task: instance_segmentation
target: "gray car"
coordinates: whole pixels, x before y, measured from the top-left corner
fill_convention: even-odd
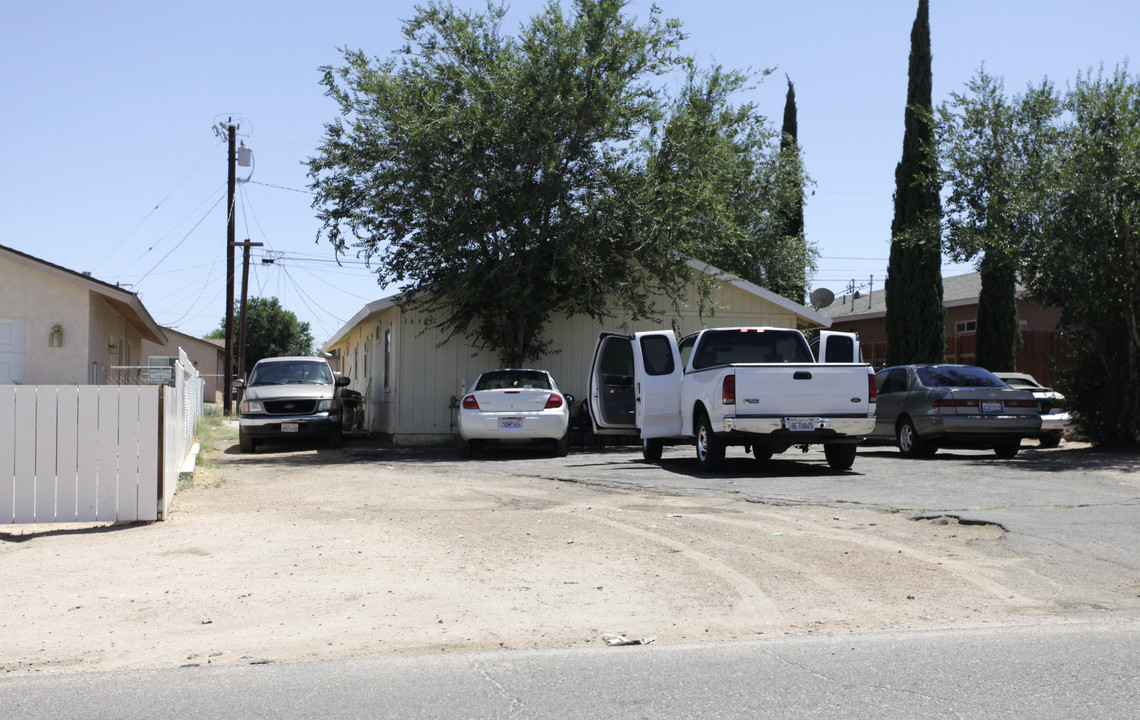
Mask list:
[[[1038,402],[1030,391],[1011,388],[987,370],[975,366],[942,364],[938,365],[905,365],[885,368],[876,375],[878,390],[875,427],[869,440],[878,443],[894,442],[904,457],[923,457],[931,455],[940,447],[958,447],[994,450],[999,457],[1010,458],[1017,454],[1022,438],[1037,436],[1041,427]]]
[[[1057,448],[1065,435],[1072,428],[1072,420],[1070,415],[1064,408],[1065,399],[1063,395],[1051,388],[1042,385],[1032,376],[1024,373],[1008,372],[999,372],[994,374],[1011,387],[1029,390],[1040,403],[1041,427],[1038,438],[1041,448]]]
[[[235,387],[246,389],[239,408],[239,444],[242,452],[253,452],[257,444],[266,439],[287,440],[299,437],[326,437],[330,447],[339,448],[342,444],[342,416],[339,389],[351,383],[348,377],[336,377],[324,358],[300,356],[262,359],[255,364],[247,381],[236,380]]]

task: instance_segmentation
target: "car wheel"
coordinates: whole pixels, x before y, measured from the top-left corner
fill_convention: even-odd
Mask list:
[[[555,441],[555,453],[557,457],[566,457],[568,454],[570,440],[569,431],[567,431],[562,437]]]
[[[239,448],[242,453],[251,453],[255,452],[255,443],[252,437],[239,430]]]
[[[902,455],[908,458],[917,458],[929,456],[928,443],[919,436],[913,423],[909,417],[903,417],[899,422],[896,432],[897,444]]]
[[[753,446],[752,451],[754,457],[757,461],[764,462],[771,459],[773,455],[773,451],[768,447],[759,444]]]
[[[1004,459],[1012,458],[1018,454],[1020,447],[1020,442],[1015,442],[1011,443],[1005,443],[994,446],[994,451],[997,457]]]
[[[663,441],[659,438],[643,439],[642,440],[642,447],[643,459],[648,462],[657,462],[661,459],[663,452]]]
[[[1062,433],[1050,433],[1050,434],[1039,436],[1039,446],[1042,448],[1054,448],[1058,447],[1062,439]]]
[[[473,457],[473,447],[471,442],[461,437],[459,443],[460,456],[465,459],[469,459]]]
[[[339,429],[329,434],[328,439],[328,447],[334,449],[339,449],[343,447],[343,437],[342,433]]]
[[[845,471],[850,469],[854,462],[856,456],[857,448],[857,444],[826,444],[824,448],[825,457],[830,468],[836,471]]]
[[[696,438],[696,450],[699,467],[703,471],[714,471],[720,468],[723,463],[725,455],[725,444],[713,433],[709,419],[705,413],[699,416]]]

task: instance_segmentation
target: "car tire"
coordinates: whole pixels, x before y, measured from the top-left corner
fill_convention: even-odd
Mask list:
[[[1051,433],[1039,436],[1039,447],[1044,448],[1056,448],[1060,445],[1062,438],[1062,433]]]
[[[242,453],[254,453],[256,446],[253,438],[244,433],[239,430],[239,448]]]
[[[660,438],[643,439],[642,440],[642,447],[643,459],[647,462],[655,463],[661,460],[663,453],[664,444]]]
[[[473,446],[471,442],[461,437],[459,440],[459,449],[461,458],[468,459],[472,458],[474,453]]]
[[[830,468],[836,471],[845,471],[850,469],[853,465],[857,451],[857,444],[826,444],[824,448],[825,457]]]
[[[994,451],[997,457],[1004,459],[1009,459],[1015,457],[1018,453],[1020,449],[1020,442],[1014,442],[1012,443],[1004,443],[996,445],[995,444]]]
[[[343,447],[343,437],[342,433],[339,429],[329,434],[328,439],[328,447],[332,449],[339,449]]]
[[[697,420],[696,445],[697,462],[701,470],[707,472],[718,470],[723,464],[726,446],[722,440],[716,436],[712,430],[710,421],[707,415],[702,413]]]
[[[768,447],[761,444],[753,445],[752,452],[755,459],[759,462],[765,462],[771,459],[773,455],[773,451]]]
[[[567,457],[570,441],[569,431],[567,431],[562,437],[555,441],[555,455],[558,457]]]
[[[927,457],[931,454],[929,450],[930,444],[919,436],[913,423],[909,417],[902,417],[899,422],[896,431],[896,440],[901,454],[908,458],[918,458]]]

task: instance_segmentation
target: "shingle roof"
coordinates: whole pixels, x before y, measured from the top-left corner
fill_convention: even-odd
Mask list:
[[[857,297],[850,295],[837,296],[832,304],[817,311],[832,320],[871,317],[886,314],[886,290],[877,290],[873,292],[861,294]],[[942,278],[944,304],[948,307],[972,304],[977,302],[981,288],[981,279],[979,272]],[[1019,296],[1025,293],[1025,288],[1019,284],[1016,286]]]

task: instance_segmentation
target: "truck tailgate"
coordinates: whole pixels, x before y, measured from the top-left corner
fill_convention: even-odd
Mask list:
[[[803,417],[818,416],[867,415],[869,404],[868,366],[863,364],[749,364],[736,366],[736,416],[790,416]]]

